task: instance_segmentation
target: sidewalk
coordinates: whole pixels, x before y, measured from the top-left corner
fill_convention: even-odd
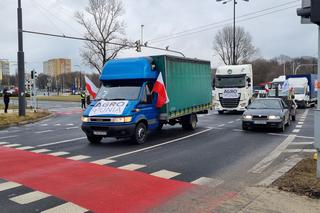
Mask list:
[[[240,193],[240,195],[235,199],[224,204],[212,212],[225,212],[254,213],[258,212],[261,213],[268,213],[272,212],[287,213],[320,213],[320,200],[315,199],[311,199],[303,196],[299,196],[292,193],[281,191],[275,188],[255,187],[248,187],[247,189]]]

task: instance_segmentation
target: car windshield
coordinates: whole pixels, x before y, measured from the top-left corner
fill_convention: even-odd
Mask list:
[[[245,83],[246,83],[245,79],[245,75],[240,75],[236,76],[216,76],[216,87],[219,88],[229,88],[233,87],[238,88],[245,87]]]
[[[248,108],[251,109],[282,109],[282,107],[280,101],[275,99],[257,99],[251,104],[250,104]]]
[[[96,99],[99,100],[134,100],[138,99],[140,93],[141,87],[142,86],[123,86],[117,85],[119,86],[111,85],[102,85],[97,95]]]
[[[299,88],[294,88],[294,93],[297,94],[305,94],[305,91],[303,87]]]

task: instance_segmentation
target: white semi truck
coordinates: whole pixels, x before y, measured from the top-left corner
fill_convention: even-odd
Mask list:
[[[245,111],[247,106],[251,103],[253,95],[253,78],[252,65],[248,64],[244,65],[230,65],[218,67],[215,78],[215,94],[214,102],[215,108],[221,115],[226,111]]]

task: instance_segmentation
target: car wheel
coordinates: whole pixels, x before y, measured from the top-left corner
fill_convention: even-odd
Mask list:
[[[87,138],[89,142],[93,144],[97,144],[100,143],[103,137],[102,136],[88,135],[87,134]]]
[[[134,143],[138,144],[142,144],[146,141],[147,135],[147,129],[145,124],[141,122],[139,123],[138,123],[135,129],[134,135],[131,137],[133,138],[131,138]]]

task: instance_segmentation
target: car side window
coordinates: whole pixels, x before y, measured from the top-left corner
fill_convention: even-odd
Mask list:
[[[288,106],[282,99],[281,101],[283,108],[288,108]]]

